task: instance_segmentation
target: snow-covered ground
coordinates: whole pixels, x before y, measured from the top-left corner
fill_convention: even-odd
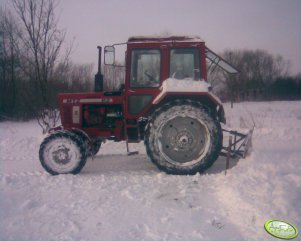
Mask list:
[[[212,167],[204,174],[191,176],[174,176],[158,171],[145,154],[143,143],[130,146],[132,150],[139,150],[139,156],[126,156],[125,143],[105,142],[95,159],[90,160],[79,175],[70,175],[50,176],[41,167],[38,158],[39,145],[43,137],[38,125],[34,121],[25,123],[11,122],[0,122],[0,240],[278,240],[264,231],[264,223],[269,219],[284,219],[301,229],[301,101],[293,102],[268,102],[235,104],[233,109],[226,103],[227,126],[234,128],[246,128],[252,126],[252,119],[256,125],[253,137],[253,149],[250,155],[238,161],[232,160],[226,177],[224,173],[225,159],[220,157]],[[295,240],[301,240],[300,234]]]

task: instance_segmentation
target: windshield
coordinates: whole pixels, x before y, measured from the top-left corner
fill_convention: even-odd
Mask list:
[[[156,49],[135,49],[132,51],[131,62],[131,66],[130,87],[159,87],[160,77],[161,55],[160,50]]]
[[[188,48],[179,48],[175,49],[171,49],[170,52],[170,60],[169,77],[177,79],[187,79],[187,78],[191,79],[198,80],[200,76],[199,52],[198,49]]]

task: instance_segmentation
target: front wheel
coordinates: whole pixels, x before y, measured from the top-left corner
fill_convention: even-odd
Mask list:
[[[90,140],[88,136],[81,131],[77,130],[72,130],[72,134],[73,133],[78,136],[81,140],[81,141],[85,143],[87,148],[87,157],[92,157],[96,155],[100,149],[102,143],[102,139],[101,138],[97,138]]]
[[[47,172],[53,175],[64,174],[75,174],[79,173],[84,166],[86,162],[87,157],[86,150],[86,143],[80,138],[76,134],[66,131],[62,132],[57,132],[50,135],[44,139],[40,146],[39,154],[39,158],[42,165]]]
[[[145,143],[148,154],[153,163],[157,165],[159,169],[171,174],[178,174],[182,175],[193,174],[204,171],[212,165],[217,158],[221,149],[222,143],[222,134],[220,124],[199,104],[195,102],[181,101],[176,101],[164,105],[155,112],[149,125],[146,132]]]

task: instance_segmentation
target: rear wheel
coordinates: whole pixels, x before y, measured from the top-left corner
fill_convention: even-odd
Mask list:
[[[73,133],[65,131],[66,132],[57,132],[52,134],[44,139],[40,146],[39,155],[40,161],[42,165],[46,171],[53,175],[62,174],[75,174],[79,173],[84,166],[86,162],[87,158],[86,149],[86,143],[80,137]]]
[[[222,134],[220,125],[199,103],[186,101],[174,101],[163,106],[155,112],[146,132],[145,143],[148,155],[155,164],[162,170],[168,173],[175,174],[194,174],[205,170],[212,165],[217,158],[222,146]]]

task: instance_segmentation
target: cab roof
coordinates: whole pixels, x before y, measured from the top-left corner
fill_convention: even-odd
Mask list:
[[[205,42],[198,36],[133,36],[128,38],[128,43],[145,42]]]

